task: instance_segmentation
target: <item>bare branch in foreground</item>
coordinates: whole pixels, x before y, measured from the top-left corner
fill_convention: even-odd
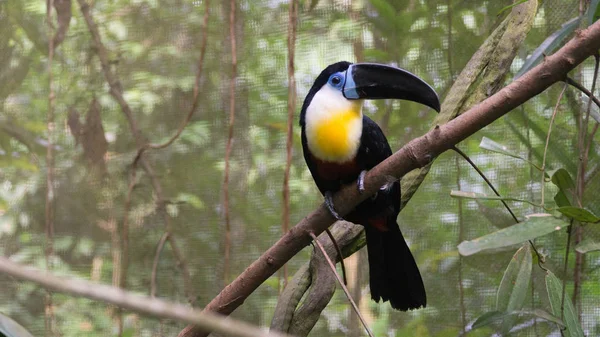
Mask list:
[[[55,276],[50,273],[35,270],[13,262],[6,258],[0,256],[0,272],[19,279],[33,282],[47,289],[59,292],[112,304],[136,312],[161,318],[168,318],[188,323],[230,336],[239,337],[283,337],[291,335],[274,332],[270,333],[265,330],[247,323],[224,317],[214,313],[197,311],[183,305],[141,296],[118,288],[92,282],[76,279],[69,279]]]
[[[388,181],[387,176],[393,176],[399,178],[411,170],[426,165],[435,157],[525,102],[543,91],[556,82],[564,80],[569,72],[600,48],[600,20],[584,30],[578,32],[575,37],[553,55],[546,57],[543,62],[498,92],[453,120],[432,130],[424,135],[411,141],[390,157],[367,173],[365,177],[365,193],[359,194],[354,184],[350,184],[341,189],[333,198],[336,209],[342,217],[362,201],[376,192],[379,187]],[[334,219],[322,204],[317,210],[308,215],[252,264],[207,305],[205,309],[225,314],[229,314],[242,304],[247,297],[271,275],[293,256],[310,243],[309,233],[319,234],[332,224]],[[206,336],[209,332],[190,326],[180,332],[179,337]]]

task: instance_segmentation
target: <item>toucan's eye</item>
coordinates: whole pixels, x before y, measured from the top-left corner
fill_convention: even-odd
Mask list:
[[[341,74],[337,73],[338,74],[333,74],[329,79],[329,83],[334,87],[339,88],[342,86],[343,82],[343,78]]]

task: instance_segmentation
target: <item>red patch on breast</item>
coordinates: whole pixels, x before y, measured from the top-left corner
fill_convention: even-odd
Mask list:
[[[311,155],[317,169],[317,172],[320,177],[325,180],[336,181],[351,181],[357,178],[361,171],[361,169],[356,161],[356,157],[350,160],[342,163],[323,161]]]
[[[387,218],[385,217],[379,217],[375,218],[372,218],[367,221],[369,225],[377,229],[378,231],[383,232],[387,232],[389,229],[387,225]]]

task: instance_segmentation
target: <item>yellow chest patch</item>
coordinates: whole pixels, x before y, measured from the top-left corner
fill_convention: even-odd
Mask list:
[[[308,144],[311,151],[315,156],[322,160],[336,162],[344,162],[352,158],[356,155],[360,143],[360,139],[362,128],[362,114],[354,109],[345,110],[327,114],[327,116],[322,116],[318,122],[307,124],[307,134]]]

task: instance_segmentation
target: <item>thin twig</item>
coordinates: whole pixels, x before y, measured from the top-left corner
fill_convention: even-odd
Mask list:
[[[335,238],[329,229],[324,230],[332,242],[333,245],[339,258],[342,271],[344,285],[347,285],[346,268],[345,269],[344,257],[342,252]]]
[[[541,170],[542,170],[541,193],[541,205],[544,206],[545,202],[545,182],[546,158],[553,124],[558,111],[559,106],[567,87],[566,83],[560,93],[554,108],[548,128],[548,131],[545,144],[543,155]]]
[[[288,70],[288,99],[287,103],[288,113],[286,143],[286,164],[284,172],[283,191],[282,233],[286,233],[290,225],[290,197],[289,184],[292,156],[293,134],[294,115],[296,108],[296,102],[297,96],[295,76],[295,66],[294,62],[295,56],[295,48],[297,27],[298,5],[298,0],[291,0],[289,4],[288,36],[287,40],[288,62],[287,66]],[[287,265],[283,266],[283,287],[287,284],[288,275],[287,270]]]
[[[236,0],[230,0],[229,26],[231,47],[231,74],[229,90],[229,115],[228,134],[225,157],[225,168],[223,185],[224,203],[225,231],[224,256],[224,260],[223,281],[225,286],[229,281],[229,277],[231,246],[231,226],[230,222],[229,193],[230,156],[231,156],[235,116],[235,106],[236,102],[235,97],[237,70],[237,59],[236,44],[235,23]]]
[[[310,235],[314,242],[322,253],[327,261],[331,269],[335,276],[356,313],[363,325],[367,333],[370,337],[374,337],[365,320],[362,316],[357,305],[356,305],[343,281],[337,272],[335,266],[332,261],[327,254],[324,248],[319,241],[317,237],[313,232],[307,233]]]
[[[165,208],[165,200],[161,183],[157,176],[151,163],[144,157],[139,149],[146,147],[146,141],[144,136],[139,128],[132,111],[123,94],[123,88],[117,75],[112,71],[107,50],[103,43],[97,26],[90,12],[90,8],[85,0],[78,0],[82,14],[85,20],[92,38],[94,49],[99,58],[103,74],[109,86],[109,92],[119,105],[128,122],[129,128],[135,139],[138,150],[138,154],[135,159],[134,163],[140,162],[142,167],[149,177],[155,193],[157,209],[162,215],[166,230],[170,234],[168,240],[178,265],[181,271],[184,285],[184,291],[191,305],[194,303],[196,298],[192,285],[190,273],[183,255],[178,247],[172,231],[172,226],[170,217]]]
[[[456,152],[468,162],[477,172],[497,196],[501,196],[497,190],[491,182],[485,175],[471,159],[468,155],[455,146],[451,149]],[[506,209],[510,214],[516,223],[520,222],[513,212],[508,205],[504,200],[500,200]]]
[[[588,90],[582,85],[573,79],[567,76],[565,80],[563,81],[581,91],[583,93],[600,108],[600,100],[596,97]]]
[[[150,295],[152,298],[156,298],[157,282],[157,275],[158,265],[160,258],[161,253],[168,238],[170,234],[166,231],[161,237],[159,241],[157,246],[153,263],[151,278],[151,284]]]
[[[600,125],[600,122],[597,122],[594,126],[594,127],[588,139],[588,141],[586,147],[585,152],[589,154],[590,148],[596,133]]]
[[[490,181],[485,175],[470,158],[462,151],[455,146],[453,146],[452,149],[464,158],[477,172],[482,178],[498,197],[502,197],[497,190]],[[537,249],[532,240],[528,240],[538,259],[538,265],[542,270],[547,271],[547,269],[542,265],[545,261],[545,259]],[[519,223],[519,220],[504,200],[500,199],[500,200],[512,217],[515,223]]]
[[[568,227],[567,232],[567,242],[565,254],[565,260],[563,270],[563,279],[561,299],[561,314],[560,318],[564,320],[564,307],[566,290],[566,286],[567,272],[569,255],[570,251],[570,247],[574,220],[572,218]]]
[[[21,280],[32,282],[50,290],[75,296],[82,297],[118,306],[136,312],[161,318],[167,318],[191,324],[195,324],[205,329],[217,332],[227,336],[240,337],[284,337],[289,335],[278,332],[267,332],[263,329],[247,323],[231,318],[226,318],[220,315],[209,312],[201,312],[180,304],[138,295],[134,293],[125,291],[120,288],[83,280],[56,276],[48,272],[41,271],[13,262],[6,258],[0,256],[0,272]]]
[[[52,69],[54,56],[54,27],[52,23],[52,10],[54,6],[54,0],[47,0],[46,5],[46,17],[48,44],[48,62],[47,66],[49,93],[48,98],[47,126],[48,138],[46,150],[46,188],[45,213],[45,240],[46,238],[45,261],[47,270],[52,270],[52,257],[54,253],[54,229],[55,203],[56,197],[54,187],[54,145],[55,125],[54,108],[55,100],[54,81]],[[55,336],[55,320],[53,306],[53,297],[51,292],[47,291],[45,297],[45,336]]]
[[[147,148],[156,149],[162,149],[171,145],[182,133],[185,128],[189,123],[194,113],[198,106],[200,89],[199,88],[207,46],[208,28],[207,30],[210,10],[210,0],[205,0],[205,12],[203,17],[202,30],[203,30],[202,37],[202,42],[200,48],[200,55],[197,64],[197,70],[194,83],[193,95],[192,100],[192,104],[188,113],[175,134],[165,142],[161,144],[148,144]],[[139,150],[143,151],[145,147]]]

